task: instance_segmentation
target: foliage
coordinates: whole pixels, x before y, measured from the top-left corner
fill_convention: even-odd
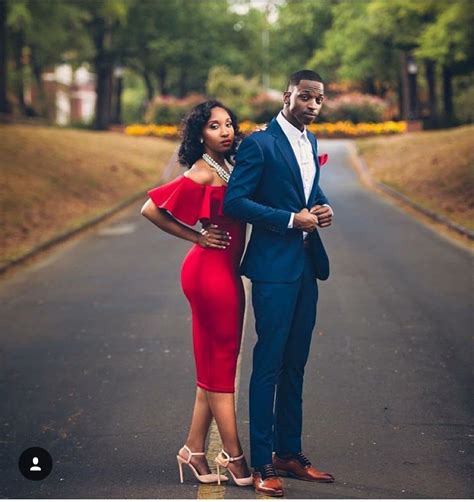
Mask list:
[[[250,117],[252,113],[251,100],[259,94],[260,88],[257,79],[247,79],[241,74],[233,75],[227,67],[217,66],[210,70],[206,86],[208,95],[225,103],[240,119]]]
[[[145,121],[148,123],[163,124],[179,124],[189,111],[198,104],[206,100],[205,96],[197,94],[190,94],[182,99],[171,96],[156,96],[150,104],[149,104],[145,113]]]
[[[432,22],[427,25],[419,37],[419,45],[415,52],[418,57],[431,59],[443,64],[456,67],[463,72],[472,68],[474,57],[474,41],[472,35],[472,27],[474,23],[474,10],[471,0],[459,0],[452,2],[444,0],[435,3],[436,13]]]
[[[272,67],[287,78],[292,73],[308,65],[308,61],[314,53],[320,50],[323,45],[325,32],[331,27],[333,20],[333,6],[337,4],[337,0],[325,0],[311,1],[289,0],[280,7],[278,19],[271,31],[272,57]]]
[[[457,111],[457,118],[463,123],[474,123],[474,74],[469,76],[461,76],[456,79],[455,84],[456,89],[455,92],[455,107]]]
[[[250,104],[251,112],[248,118],[258,123],[270,121],[282,108],[282,98],[280,97],[276,98],[265,92],[262,92],[251,99]]]
[[[116,0],[7,0],[8,74],[0,76],[8,82],[10,96],[22,101],[23,87],[33,78],[41,88],[41,74],[46,68],[66,62],[76,67],[85,63],[98,73],[98,94],[101,114],[109,107],[113,67],[119,64],[135,74],[142,82],[130,80],[125,92],[125,111],[130,120],[156,95],[183,97],[190,93],[209,93],[223,100],[242,117],[263,120],[274,113],[272,100],[260,96],[269,76],[274,88],[282,91],[291,72],[307,66],[319,72],[328,84],[342,84],[350,89],[383,96],[402,96],[402,57],[413,56],[421,71],[425,64],[436,65],[430,81],[424,86],[430,89],[428,110],[435,115],[436,103],[443,97],[446,116],[452,116],[450,91],[466,93],[456,82],[455,78],[472,75],[474,68],[474,39],[471,32],[474,21],[472,0],[270,0],[266,3],[222,0],[170,0],[162,1]],[[428,79],[420,70],[417,76],[420,89]],[[461,101],[454,95],[454,101],[460,113]],[[272,9],[277,14],[270,23]]]
[[[321,118],[329,122],[337,122],[342,120],[351,121],[356,124],[362,122],[379,122],[383,121],[385,113],[387,109],[387,104],[380,98],[376,96],[357,93],[348,93],[326,101],[323,109],[323,113]]]

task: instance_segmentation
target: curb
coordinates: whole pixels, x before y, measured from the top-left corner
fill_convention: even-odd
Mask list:
[[[51,248],[56,245],[103,221],[109,217],[131,205],[144,196],[144,190],[139,190],[120,203],[106,210],[102,213],[83,223],[77,227],[66,231],[35,247],[23,255],[20,256],[0,267],[0,276],[12,268],[21,264],[39,253]],[[162,184],[170,180],[177,169],[177,161],[178,146],[166,165],[158,184]]]
[[[376,187],[391,197],[403,202],[412,208],[435,222],[444,224],[444,225],[471,240],[474,240],[474,232],[469,230],[445,217],[425,208],[413,201],[408,197],[387,185],[383,183],[373,179],[364,160],[358,153],[356,147],[353,142],[349,142],[348,144],[352,162],[356,170],[363,182],[369,186]]]

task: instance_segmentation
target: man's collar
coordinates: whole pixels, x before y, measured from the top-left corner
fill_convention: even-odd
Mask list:
[[[307,131],[305,127],[303,131],[301,131],[293,125],[286,119],[281,110],[276,118],[276,120],[282,129],[285,134],[290,140],[295,139],[295,140],[299,139],[303,136],[307,139]]]

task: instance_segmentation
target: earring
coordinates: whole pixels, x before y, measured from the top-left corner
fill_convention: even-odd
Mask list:
[[[199,140],[202,145],[203,142],[203,138],[202,138]]]

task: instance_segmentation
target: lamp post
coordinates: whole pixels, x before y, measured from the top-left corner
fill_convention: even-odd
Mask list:
[[[408,116],[409,120],[418,120],[418,110],[417,87],[417,79],[418,67],[415,61],[410,54],[407,59],[408,88],[409,92],[408,102],[409,104],[409,112]]]

